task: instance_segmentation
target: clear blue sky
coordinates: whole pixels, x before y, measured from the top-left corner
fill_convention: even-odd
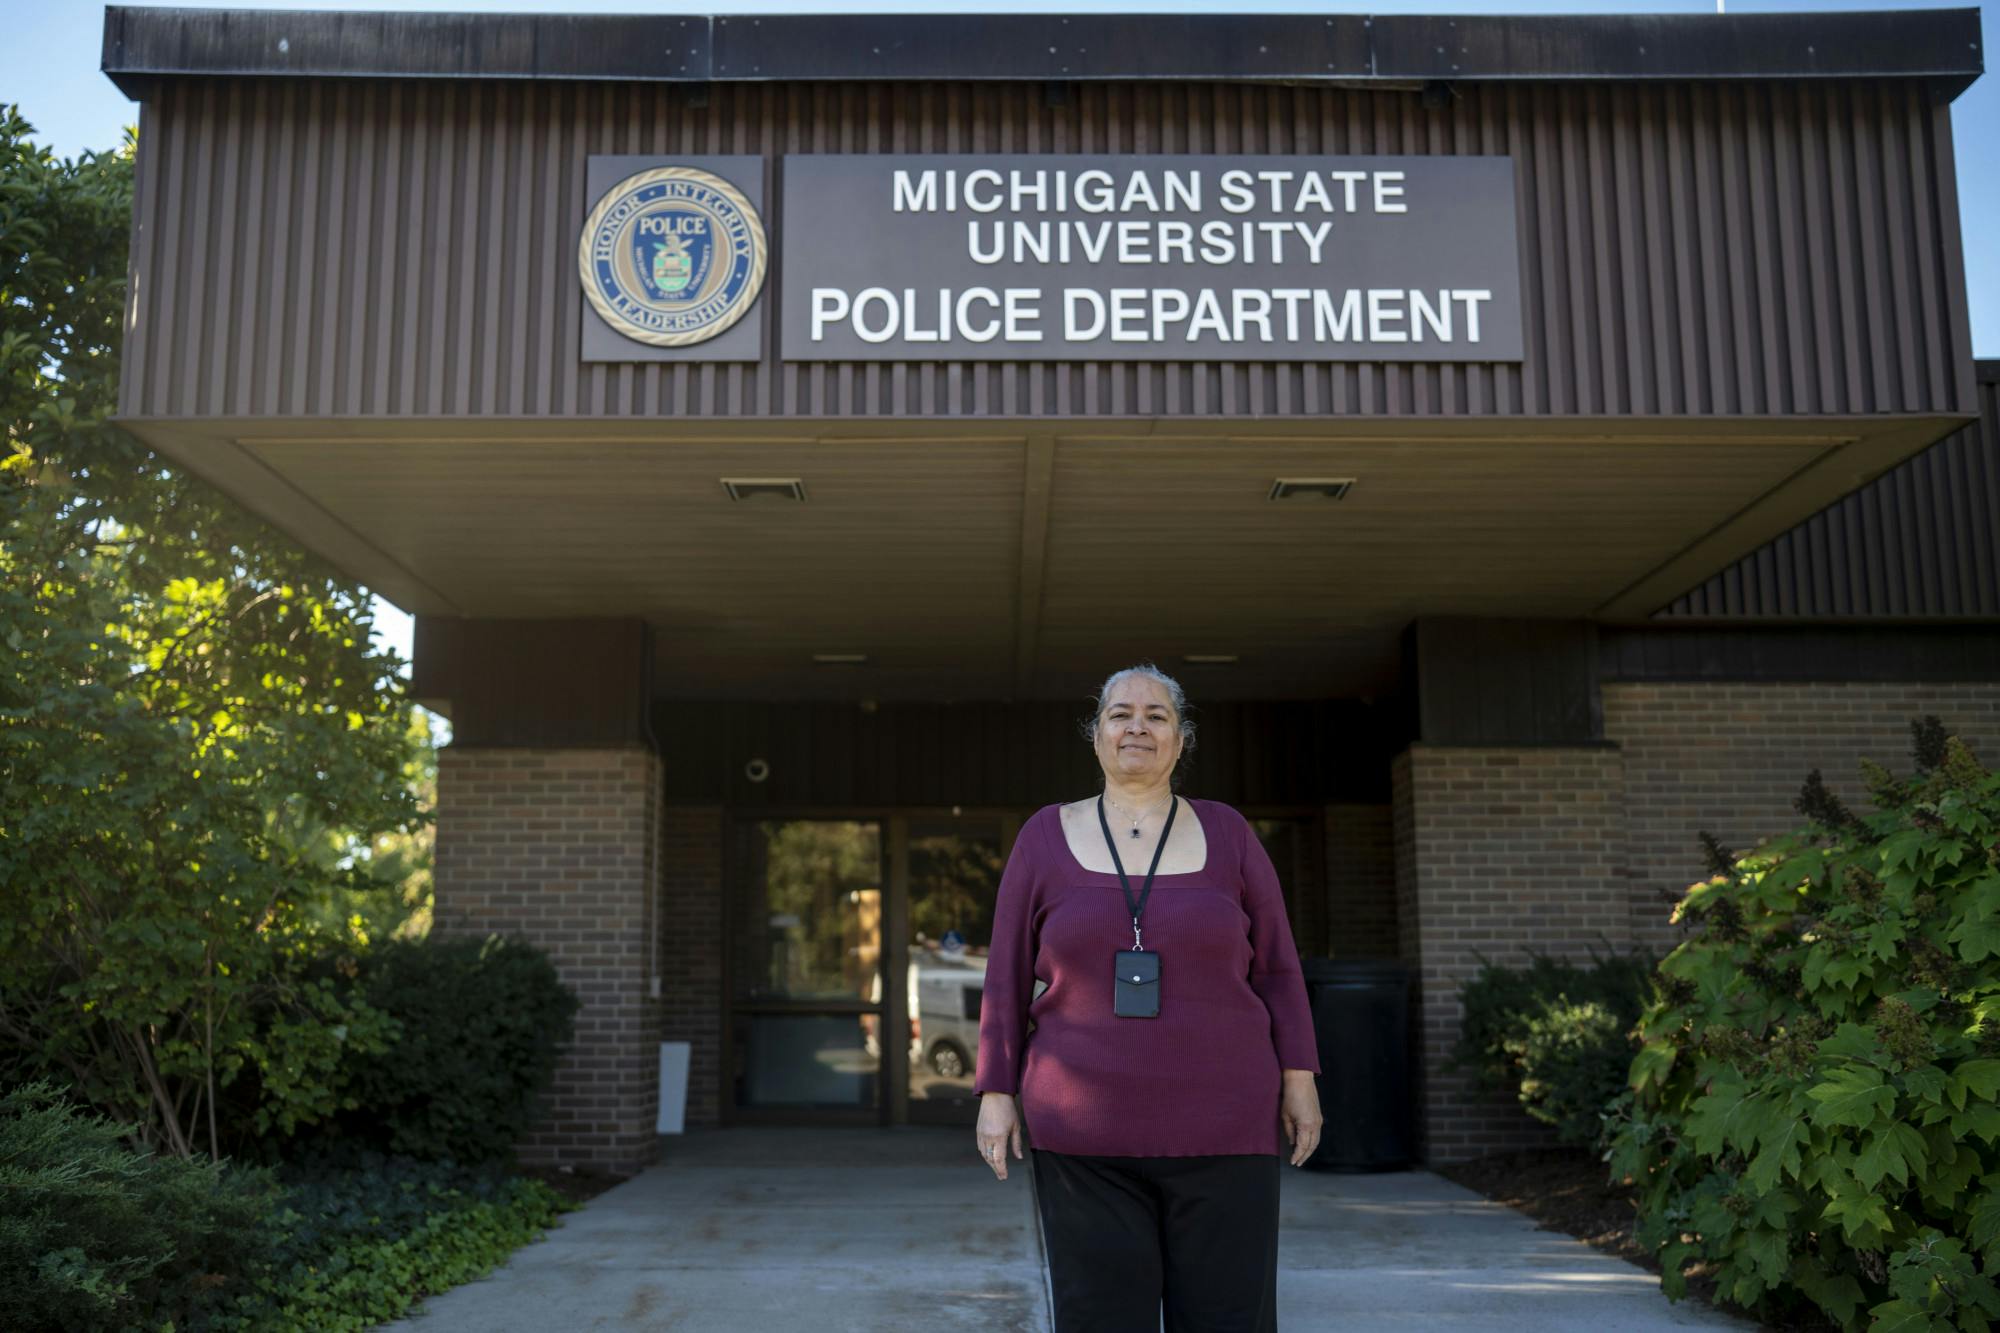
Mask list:
[[[714,0],[676,5],[662,0],[602,0],[572,5],[546,0],[242,0],[231,8],[372,10],[387,9],[468,12],[780,13],[825,12],[925,13],[946,11],[1048,13],[1121,12],[1615,13],[1632,12],[1714,14],[1716,0],[1597,0],[1379,0],[1367,4],[1255,0],[1242,4],[1185,0],[992,0],[969,4],[943,0],[878,0],[874,3],[821,3],[814,0]],[[124,96],[99,72],[103,6],[73,0],[0,0],[0,25],[9,49],[0,100],[17,102],[42,139],[61,155],[114,146],[136,115]],[[1986,237],[2000,197],[2000,73],[1981,78],[1953,104],[1953,119],[1975,355],[2000,357],[2000,259]],[[1725,0],[1728,13],[1961,8],[1932,0]],[[382,637],[407,658],[410,654],[410,619],[385,602],[378,602]],[[1980,6],[1983,32],[2000,31],[2000,4]]]

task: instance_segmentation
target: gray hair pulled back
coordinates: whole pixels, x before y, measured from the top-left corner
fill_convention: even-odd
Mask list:
[[[1189,706],[1183,689],[1179,682],[1148,661],[1113,671],[1104,681],[1095,694],[1091,715],[1081,720],[1080,731],[1083,739],[1094,747],[1097,739],[1097,726],[1104,713],[1106,699],[1121,681],[1133,675],[1153,680],[1166,691],[1177,722],[1181,741],[1181,752],[1171,779],[1177,784],[1196,745],[1196,726],[1188,717]]]

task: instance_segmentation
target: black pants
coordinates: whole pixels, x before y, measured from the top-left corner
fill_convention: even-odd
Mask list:
[[[1275,1333],[1280,1156],[1275,1154],[1172,1157],[1084,1156],[1031,1149],[1030,1156],[1047,1251],[1054,1302],[1055,1333],[1160,1333],[1163,1307],[1165,1333]]]

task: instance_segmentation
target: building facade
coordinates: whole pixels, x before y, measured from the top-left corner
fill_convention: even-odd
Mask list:
[[[1188,686],[1200,732],[1183,789],[1243,808],[1280,867],[1302,955],[1400,957],[1410,968],[1418,1145],[1431,1162],[1548,1140],[1517,1108],[1479,1093],[1447,1060],[1477,959],[1672,947],[1671,900],[1701,873],[1700,830],[1740,848],[1782,828],[1809,767],[1860,806],[1859,758],[1907,759],[1909,722],[1934,712],[1989,758],[2000,753],[2000,366],[1972,360],[1949,105],[1981,71],[1977,12],[1699,17],[1052,16],[667,18],[106,10],[104,70],[142,106],[121,424],[417,617],[413,693],[451,718],[437,809],[437,929],[521,934],[549,951],[585,1006],[529,1158],[632,1169],[656,1152],[665,1048],[686,1054],[686,1123],[971,1123],[980,974],[1000,865],[1027,813],[1090,793],[1097,770],[1076,726],[1106,671],[1151,658]]]

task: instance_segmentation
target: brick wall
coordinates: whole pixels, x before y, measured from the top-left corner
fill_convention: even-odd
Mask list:
[[[543,1115],[518,1146],[523,1161],[633,1171],[655,1159],[661,1005],[649,997],[650,979],[661,960],[653,947],[662,933],[654,917],[660,873],[661,782],[658,758],[648,749],[466,749],[452,744],[439,752],[434,931],[442,935],[519,934],[547,952],[580,1001],[573,1041],[561,1057]]]
[[[1475,949],[1496,963],[1523,964],[1529,944],[1550,955],[1587,959],[1591,950],[1621,949],[1629,942],[1629,914],[1620,892],[1624,809],[1621,756],[1615,747],[1448,747],[1418,743],[1391,763],[1399,950],[1413,970],[1416,994],[1413,1027],[1419,1156],[1439,1164],[1498,1150],[1553,1144],[1553,1130],[1526,1116],[1510,1097],[1480,1092],[1471,1075],[1444,1066],[1462,1028],[1461,988],[1480,968]]]
[[[1624,755],[1626,846],[1622,857],[1634,942],[1663,954],[1677,943],[1683,931],[1668,920],[1670,901],[1706,874],[1697,832],[1705,828],[1738,853],[1802,821],[1791,806],[1809,770],[1818,766],[1829,788],[1855,811],[1870,810],[1857,762],[1868,757],[1901,775],[1911,771],[1909,722],[1934,712],[1990,765],[2000,761],[2000,683],[1607,682],[1602,686],[1606,737],[1619,742]]]
[[[2000,761],[2000,685],[1608,682],[1603,686],[1607,747],[1450,747],[1416,744],[1393,761],[1391,805],[1328,805],[1325,814],[1325,936],[1335,956],[1400,955],[1418,979],[1412,1014],[1420,1155],[1436,1163],[1554,1139],[1508,1099],[1480,1096],[1468,1076],[1442,1068],[1462,1022],[1458,990],[1478,969],[1475,948],[1496,961],[1521,963],[1526,946],[1583,959],[1591,946],[1671,948],[1666,900],[1702,873],[1696,830],[1706,828],[1738,850],[1798,821],[1790,802],[1812,766],[1853,806],[1866,808],[1856,763],[1863,755],[1907,771],[1910,719],[1935,711],[1990,763]],[[520,933],[549,952],[584,1004],[544,1119],[520,1145],[524,1160],[635,1170],[656,1153],[657,1043],[663,1039],[691,1042],[689,1127],[717,1125],[724,1100],[722,810],[712,806],[662,806],[659,759],[644,749],[464,749],[450,745],[440,752],[436,931],[461,934]],[[1318,933],[1310,893],[1296,922],[1307,950]]]
[[[724,935],[722,873],[724,816],[720,807],[667,806],[663,812],[661,874],[662,1039],[691,1042],[687,1128],[718,1126],[722,1101],[722,1029]]]
[[[1400,953],[1396,904],[1394,824],[1392,807],[1387,804],[1341,803],[1325,807],[1325,828],[1327,877],[1328,951],[1334,957],[1397,957]]]
[[[1442,1068],[1463,1019],[1458,989],[1478,970],[1474,947],[1497,962],[1524,962],[1524,945],[1584,960],[1594,940],[1600,949],[1641,946],[1664,954],[1681,931],[1667,920],[1672,899],[1704,873],[1698,833],[1705,828],[1738,852],[1800,822],[1791,804],[1809,769],[1818,767],[1830,787],[1854,809],[1869,809],[1857,764],[1863,756],[1908,772],[1911,720],[1935,712],[1989,763],[2000,760],[2000,683],[1607,682],[1602,686],[1607,747],[1412,747],[1392,763],[1395,947],[1419,978],[1413,1013],[1420,1155],[1434,1163],[1554,1140],[1509,1100],[1478,1095],[1469,1077]]]

